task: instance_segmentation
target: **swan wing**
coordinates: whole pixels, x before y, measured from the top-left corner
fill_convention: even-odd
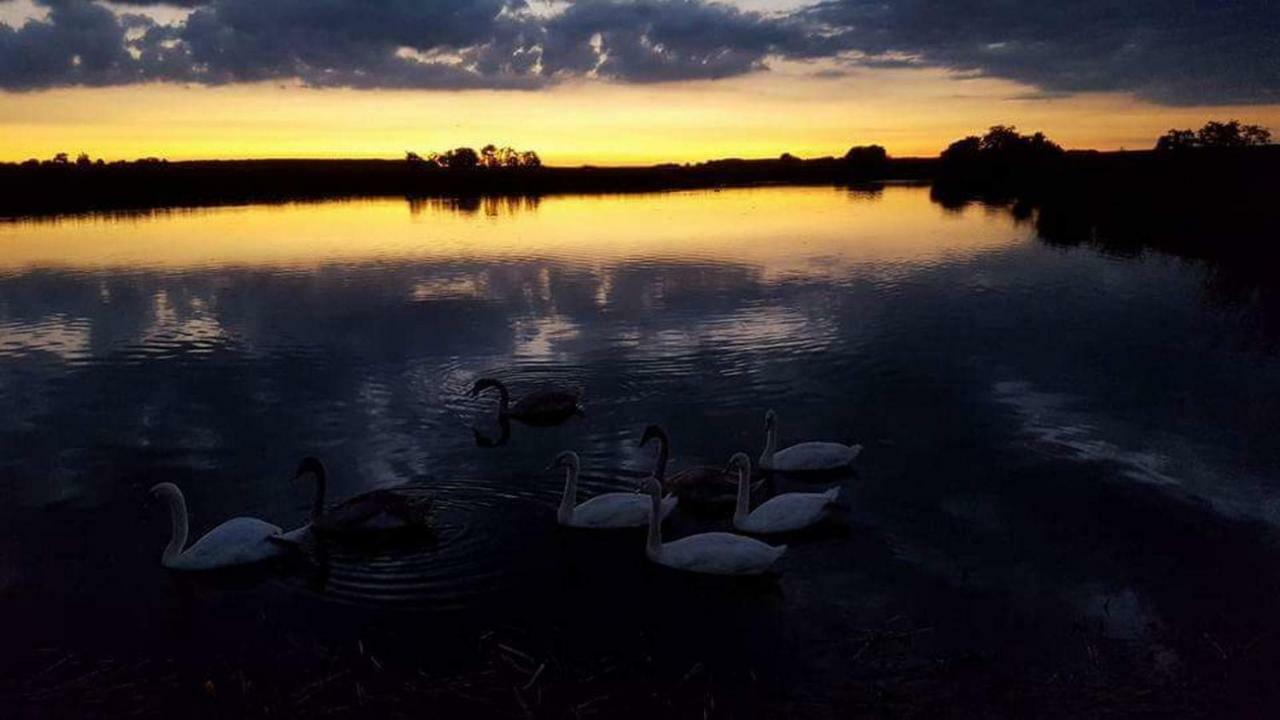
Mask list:
[[[288,549],[270,539],[281,534],[281,528],[254,518],[238,517],[227,521],[211,530],[178,556],[169,566],[175,569],[190,570],[208,570],[256,563],[282,555]]]
[[[673,568],[708,574],[727,575],[751,575],[766,572],[781,556],[786,550],[785,546],[775,547],[754,539],[729,533],[715,532],[689,536],[662,546],[659,562]]]
[[[578,395],[567,390],[549,389],[531,392],[518,400],[511,407],[508,414],[518,419],[522,418],[532,420],[550,421],[567,418],[579,412],[580,408]]]
[[[409,485],[400,485],[367,492],[345,500],[329,509],[313,523],[314,529],[322,533],[341,533],[385,531],[427,526],[430,513],[435,495],[424,489]]]
[[[635,493],[613,492],[596,496],[580,504],[574,508],[571,525],[578,527],[602,528],[642,527],[648,523],[652,502],[649,496]]]
[[[759,506],[739,525],[739,529],[749,532],[758,532],[762,533],[795,531],[814,525],[823,519],[829,506],[835,500],[838,490],[821,493],[789,493],[775,496]]]
[[[805,442],[788,447],[775,453],[772,462],[772,469],[785,472],[797,472],[831,470],[846,467],[851,464],[861,452],[861,445],[848,445],[830,442]]]

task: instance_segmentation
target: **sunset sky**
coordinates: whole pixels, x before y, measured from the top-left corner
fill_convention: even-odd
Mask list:
[[[952,140],[999,122],[1044,132],[1067,147],[1147,148],[1163,130],[1232,117],[1280,129],[1280,9],[1270,0],[1090,0],[1054,4],[1005,0],[733,0],[551,0],[201,0],[93,2],[89,0],[0,0],[0,161],[44,157],[63,151],[117,159],[153,155],[172,159],[262,157],[387,157],[491,142],[536,150],[551,164],[633,164],[721,157],[842,154],[851,144],[880,143],[897,155],[933,155]]]

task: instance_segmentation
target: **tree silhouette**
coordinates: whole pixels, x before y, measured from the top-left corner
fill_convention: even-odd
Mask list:
[[[487,144],[479,151],[466,147],[457,148],[441,153],[430,153],[424,158],[413,152],[406,152],[406,160],[412,164],[422,163],[428,167],[463,171],[477,169],[491,170],[533,168],[541,167],[542,163],[536,152],[530,151],[519,151],[507,146],[499,147],[493,144]]]
[[[859,177],[868,178],[881,176],[888,164],[888,154],[884,147],[877,145],[855,146],[849,149],[844,158],[849,167],[852,174]]]
[[[1199,131],[1171,129],[1159,138],[1154,149],[1158,151],[1184,150],[1190,148],[1232,148],[1267,145],[1271,143],[1271,132],[1263,126],[1242,124],[1239,120],[1233,119],[1225,122],[1217,121],[1208,121]]]

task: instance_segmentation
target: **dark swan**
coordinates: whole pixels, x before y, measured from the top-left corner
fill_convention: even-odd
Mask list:
[[[501,381],[491,378],[481,378],[476,381],[469,394],[473,397],[489,388],[497,388],[500,397],[499,418],[514,419],[530,425],[553,425],[561,423],[576,414],[582,413],[581,399],[578,393],[567,389],[551,388],[533,391],[511,405],[509,391]]]
[[[352,497],[328,508],[325,503],[327,475],[324,465],[315,457],[306,457],[298,464],[293,480],[312,478],[316,484],[309,524],[283,535],[279,539],[286,542],[301,542],[309,533],[320,536],[357,538],[386,533],[429,530],[434,495],[422,486],[406,484],[372,490]]]
[[[661,426],[653,424],[646,427],[639,444],[644,447],[650,440],[658,440],[659,448],[652,476],[662,484],[663,491],[678,498],[682,507],[704,511],[720,507],[733,508],[737,493],[737,474],[724,467],[704,465],[695,466],[681,470],[670,477],[666,477],[666,468],[669,456],[669,437]],[[758,488],[761,483],[757,482],[754,487]]]

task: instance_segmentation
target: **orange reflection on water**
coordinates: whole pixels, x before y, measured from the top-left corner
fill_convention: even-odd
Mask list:
[[[90,217],[0,224],[0,272],[19,273],[33,269],[186,271],[220,268],[255,268],[301,271],[331,265],[448,260],[504,261],[541,260],[600,266],[640,262],[705,262],[753,265],[767,275],[790,274],[828,276],[863,265],[928,263],[1014,243],[1022,234],[1005,213],[975,209],[949,213],[930,201],[927,187],[890,186],[881,192],[854,192],[832,188],[762,188],[627,195],[564,196],[469,201],[383,199],[184,210],[129,217]],[[424,296],[461,288],[422,288]]]

